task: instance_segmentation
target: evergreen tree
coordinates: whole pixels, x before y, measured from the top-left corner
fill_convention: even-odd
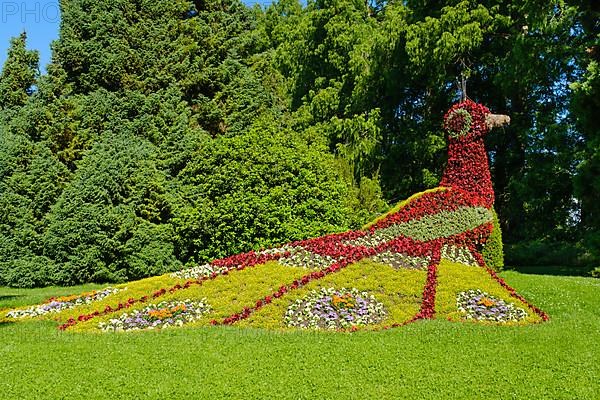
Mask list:
[[[0,109],[20,107],[24,105],[29,97],[33,92],[35,83],[39,73],[38,67],[39,59],[39,53],[34,50],[26,50],[27,35],[24,31],[20,36],[11,39],[8,51],[8,55],[0,75]]]
[[[69,179],[70,173],[43,143],[34,143],[29,136],[23,134],[15,125],[21,122],[18,118],[14,118],[11,126],[0,128],[0,284],[9,284],[15,286],[37,286],[65,282],[66,274],[50,259],[43,255],[43,237],[46,224],[44,218]]]
[[[92,281],[119,281],[138,278],[171,270],[180,266],[173,253],[172,230],[168,224],[163,224],[169,217],[170,207],[165,196],[166,176],[157,167],[157,149],[148,141],[125,132],[107,133],[93,147],[80,163],[72,181],[57,200],[48,216],[49,224],[43,239],[44,253],[68,272],[68,283],[72,284]]]

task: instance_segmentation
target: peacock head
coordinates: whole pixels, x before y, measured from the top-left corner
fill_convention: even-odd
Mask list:
[[[503,115],[492,114],[486,106],[479,104],[468,99],[452,106],[448,111],[444,117],[444,127],[447,131],[448,137],[451,142],[471,142],[482,138],[488,133],[491,128],[504,125],[510,123],[510,117]]]

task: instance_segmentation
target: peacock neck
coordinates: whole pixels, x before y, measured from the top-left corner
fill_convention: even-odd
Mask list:
[[[448,162],[439,186],[450,187],[455,187],[478,194],[486,207],[491,208],[494,202],[494,194],[489,167],[487,155],[482,138],[477,140],[468,142],[450,141],[448,149]]]

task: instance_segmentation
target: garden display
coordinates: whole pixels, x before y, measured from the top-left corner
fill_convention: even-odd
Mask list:
[[[238,325],[282,329],[348,330],[393,328],[424,319],[443,319],[509,325],[547,321],[548,316],[517,293],[497,275],[492,264],[498,247],[487,247],[500,237],[493,210],[494,196],[483,138],[490,129],[508,123],[508,117],[491,114],[488,107],[466,100],[453,106],[443,118],[448,140],[448,161],[439,187],[416,194],[363,229],[298,241],[275,248],[233,255],[207,264],[186,268],[158,278],[152,283],[130,282],[126,294],[111,288],[97,293],[48,302],[44,305],[7,312],[6,319],[55,312],[62,330],[127,331],[180,326],[193,321],[196,325]],[[80,313],[75,312],[80,303],[91,307]]]

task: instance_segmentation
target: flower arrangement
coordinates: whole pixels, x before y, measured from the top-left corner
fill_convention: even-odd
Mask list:
[[[17,318],[34,317],[52,313],[57,313],[64,310],[73,308],[81,305],[88,304],[101,300],[110,295],[126,289],[120,289],[109,287],[98,291],[94,291],[77,295],[73,295],[61,297],[54,297],[47,300],[44,304],[34,306],[24,309],[9,311],[5,316],[9,318]]]
[[[281,264],[286,266],[297,267],[312,269],[322,269],[328,267],[337,261],[335,258],[328,255],[323,255],[306,250],[301,247],[294,247],[289,256],[281,258],[277,261]]]
[[[445,125],[447,130],[450,137],[454,138],[458,138],[467,135],[471,127],[473,120],[472,116],[465,108],[459,108],[454,110],[447,115]]]
[[[447,166],[444,171],[440,186],[458,188],[475,194],[483,200],[486,208],[491,208],[494,201],[494,193],[488,163],[488,159],[484,144],[483,138],[489,130],[485,117],[491,113],[488,108],[470,100],[466,100],[451,107],[444,119],[449,141]]]
[[[187,289],[193,285],[202,285],[205,281],[214,279],[222,275],[227,275],[230,271],[235,269],[240,270],[258,265],[263,264],[270,260],[277,259],[279,255],[267,254],[262,254],[251,251],[251,252],[239,254],[222,259],[213,261],[211,264],[217,267],[223,268],[222,272],[218,275],[215,271],[209,276],[202,276],[194,280],[188,280],[183,284],[177,284],[169,288],[162,288],[155,291],[151,296],[154,299],[163,296],[168,293],[174,293],[178,291]],[[63,324],[58,327],[59,330],[65,330],[81,322],[87,321],[98,316],[105,315],[119,311],[125,308],[129,308],[138,303],[145,303],[150,297],[146,295],[139,298],[130,298],[124,302],[119,302],[115,308],[108,305],[101,311],[97,310],[87,314],[81,314],[76,318],[71,317]]]
[[[430,258],[426,257],[412,257],[406,254],[389,251],[385,251],[374,255],[371,259],[376,262],[389,265],[396,269],[406,268],[404,269],[426,269],[429,263]]]
[[[321,279],[329,274],[336,273],[345,268],[349,265],[364,258],[368,258],[387,250],[405,253],[412,256],[425,256],[432,255],[428,267],[427,283],[423,291],[423,300],[421,310],[410,322],[420,319],[432,318],[435,311],[436,269],[440,254],[441,242],[437,240],[426,242],[421,242],[405,237],[400,237],[375,248],[371,248],[363,246],[343,246],[339,244],[340,240],[348,240],[357,235],[356,231],[343,234],[336,234],[296,243],[296,245],[302,245],[318,254],[329,254],[333,257],[339,257],[339,261],[322,270],[313,271],[290,283],[282,285],[270,295],[256,301],[255,305],[245,307],[242,311],[233,314],[220,321],[212,320],[210,324],[217,325],[221,324],[230,325],[247,318],[254,312],[268,304],[275,298],[279,298],[290,292],[304,286],[310,282]],[[459,240],[463,235],[480,235],[476,232],[456,235],[455,240]]]
[[[197,279],[203,277],[208,277],[214,274],[220,275],[224,272],[228,270],[227,267],[213,265],[211,264],[205,264],[198,266],[177,271],[170,274],[171,277],[181,279]]]
[[[470,320],[498,322],[502,323],[519,321],[527,317],[527,313],[524,309],[516,307],[514,304],[506,302],[478,289],[458,293],[457,298],[457,306],[458,310],[465,314],[465,319]]]
[[[356,288],[348,289],[343,288],[339,290],[332,288],[325,288],[313,291],[303,298],[295,301],[288,309],[284,317],[286,325],[292,327],[322,329],[346,329],[358,326],[364,326],[382,322],[386,316],[383,304],[377,301],[374,296],[364,292],[359,292]]]
[[[443,244],[441,252],[441,257],[452,261],[471,266],[478,266],[478,262],[469,249],[462,247],[451,245]]]
[[[417,240],[426,241],[442,237],[448,237],[488,222],[492,221],[492,215],[491,211],[483,207],[463,207],[450,211],[442,210],[435,214],[431,215],[425,214],[421,217],[383,227],[376,226],[374,230],[366,235],[351,241],[344,242],[347,245],[358,245],[374,247],[398,237],[403,236],[410,237]]]
[[[157,304],[151,304],[140,310],[135,310],[130,313],[124,313],[117,318],[111,319],[107,322],[100,322],[97,327],[104,332],[113,332],[152,329],[163,329],[172,326],[180,326],[197,320],[210,311],[211,307],[206,302],[206,298],[199,301],[192,301],[188,299],[182,301],[174,301],[170,302],[164,301]]]
[[[527,301],[524,297],[516,292],[516,290],[506,283],[503,279],[499,277],[495,271],[490,268],[486,266],[483,260],[479,260],[479,265],[485,268],[486,270],[494,280],[509,292],[511,296],[519,300],[525,304],[534,312],[541,317],[543,321],[549,321],[549,316],[545,312],[536,306]]]

